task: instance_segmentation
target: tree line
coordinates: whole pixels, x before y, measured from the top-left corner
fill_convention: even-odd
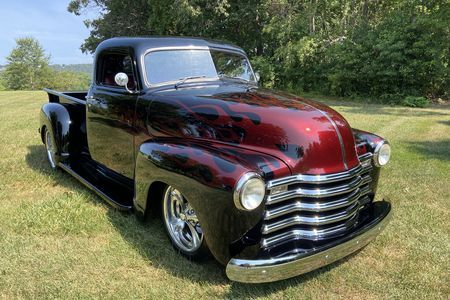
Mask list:
[[[95,7],[101,11],[99,18],[85,21],[91,33],[81,47],[84,52],[93,52],[98,43],[107,38],[118,36],[166,35],[197,36],[227,41],[243,47],[249,55],[265,86],[302,91],[313,91],[328,95],[347,96],[362,96],[386,103],[401,103],[414,106],[428,99],[449,97],[450,1],[446,0],[239,0],[140,0],[132,1],[110,0],[71,0],[68,10],[78,16]]]
[[[369,98],[380,102],[420,106],[427,103],[427,99],[449,98],[450,90],[449,70],[450,28],[450,0],[231,0],[137,0],[133,1],[111,0],[71,0],[67,10],[79,16],[93,9],[100,11],[98,18],[84,21],[90,31],[90,35],[81,46],[82,51],[92,53],[100,42],[110,37],[160,35],[196,36],[226,41],[242,47],[248,53],[254,67],[261,74],[261,83],[267,87],[292,90],[298,92],[316,92],[326,95]],[[17,46],[8,58],[8,65],[0,78],[0,90],[2,85],[12,89],[38,89],[44,86],[63,89],[84,87],[89,84],[84,74],[64,73],[47,68],[49,60],[37,41],[30,39],[20,39]],[[18,59],[27,51],[34,51],[39,54],[31,62]]]
[[[80,72],[75,72],[61,68],[55,68],[50,66],[50,56],[45,54],[45,51],[37,40],[31,37],[21,38],[16,40],[17,45],[11,52],[7,58],[7,64],[0,74],[0,90],[40,90],[44,88],[50,88],[60,90],[82,90],[87,89],[90,83],[90,78],[89,74]]]

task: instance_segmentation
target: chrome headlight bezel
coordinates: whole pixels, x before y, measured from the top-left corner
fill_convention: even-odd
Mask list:
[[[262,203],[265,197],[266,187],[265,183],[261,176],[254,172],[248,172],[241,176],[236,185],[233,194],[233,198],[235,206],[240,210],[251,211],[259,207]],[[252,184],[259,185],[260,191],[259,195],[255,195],[258,197],[255,202],[253,198],[253,205],[248,199],[244,199],[246,190]]]
[[[377,145],[374,151],[373,157],[373,161],[376,167],[382,167],[388,164],[390,160],[391,152],[391,148],[389,142],[385,140],[383,140]],[[383,159],[386,161],[384,162],[379,160],[386,156],[382,153],[381,152],[388,147],[388,154],[387,159]]]

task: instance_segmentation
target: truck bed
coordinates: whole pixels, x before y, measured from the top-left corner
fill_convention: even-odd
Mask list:
[[[86,104],[86,100],[85,98],[87,94],[87,91],[71,91],[59,92],[54,90],[48,89],[43,89],[48,93],[49,101],[49,102],[64,103],[76,103],[84,105]]]

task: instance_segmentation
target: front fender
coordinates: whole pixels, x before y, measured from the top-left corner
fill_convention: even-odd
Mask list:
[[[357,129],[353,128],[353,132],[355,140],[357,154],[360,156],[367,154],[373,154],[378,144],[384,140],[383,138],[379,136],[372,133]],[[375,194],[377,190],[380,173],[380,168],[373,164],[371,174],[372,180],[370,184],[370,188],[373,192]]]
[[[383,141],[383,138],[377,135],[361,130],[353,128],[352,129],[355,140],[357,153],[360,155],[364,154],[368,152],[373,153],[377,145],[382,141]]]
[[[62,105],[58,103],[47,103],[42,106],[40,113],[40,131],[44,126],[49,129],[53,134],[55,144],[57,147],[57,156],[63,156],[68,155],[69,151],[70,133],[70,127],[71,121],[69,113],[67,109]]]
[[[238,210],[234,204],[232,194],[235,184],[244,173],[251,171],[256,172],[266,179],[270,179],[274,176],[284,176],[289,174],[289,169],[284,163],[270,156],[228,146],[221,146],[221,148],[211,144],[206,145],[193,142],[170,139],[150,140],[141,145],[136,159],[135,180],[136,187],[135,206],[137,211],[143,213],[152,201],[161,201],[161,199],[153,199],[149,194],[150,186],[156,182],[162,182],[180,190],[195,210],[202,227],[208,247],[219,262],[226,264],[232,256],[237,254],[231,248],[232,243],[242,238],[245,233],[258,226],[263,214],[263,205],[251,212]]]

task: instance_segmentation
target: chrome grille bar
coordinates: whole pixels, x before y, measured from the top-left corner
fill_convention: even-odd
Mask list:
[[[354,203],[351,207],[347,209],[331,215],[323,216],[311,216],[313,217],[297,215],[287,218],[280,221],[264,225],[263,228],[263,234],[271,233],[277,231],[281,229],[295,225],[314,225],[318,226],[325,225],[342,221],[347,219],[353,216],[357,211],[359,207],[359,203]]]
[[[360,208],[371,199],[366,195],[371,192],[370,183],[372,179],[370,173],[372,166],[372,153],[359,156],[360,164],[356,167],[345,172],[320,175],[307,175],[301,174],[273,180],[267,183],[268,194],[266,201],[266,207],[262,229],[262,247],[271,247],[288,240],[297,239],[318,240],[338,235],[344,232],[356,224]]]
[[[268,182],[267,187],[269,190],[276,186],[289,184],[302,183],[321,184],[325,183],[329,183],[349,179],[356,175],[360,173],[362,168],[360,165],[348,171],[333,174],[317,175],[307,175],[301,174],[285,177],[279,179],[275,179]]]
[[[290,199],[298,197],[307,197],[320,198],[339,195],[350,192],[356,189],[360,186],[370,181],[370,177],[364,179],[358,175],[349,183],[342,185],[329,188],[317,188],[313,189],[303,188],[298,188],[298,189],[280,193],[273,195],[269,195],[266,200],[267,204],[273,204]]]
[[[346,224],[341,224],[336,226],[335,226],[324,229],[315,230],[303,229],[296,229],[289,231],[281,233],[281,234],[263,239],[262,244],[263,247],[269,247],[273,246],[287,240],[298,239],[319,240],[327,237],[331,235],[335,235],[346,231],[347,229]]]
[[[359,189],[353,191],[350,195],[340,199],[328,202],[315,202],[311,203],[302,201],[300,199],[288,204],[268,210],[266,210],[265,216],[265,220],[270,220],[295,211],[323,212],[349,206],[355,203],[359,199],[361,195],[361,191]]]

